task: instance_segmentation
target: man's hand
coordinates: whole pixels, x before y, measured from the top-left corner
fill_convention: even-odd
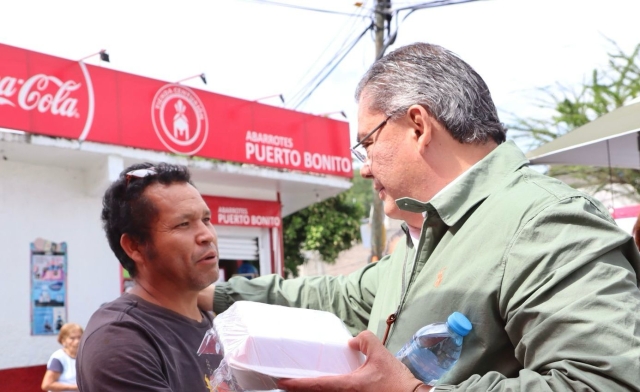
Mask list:
[[[355,338],[349,341],[349,347],[360,351],[367,356],[365,363],[359,368],[351,373],[346,375],[321,377],[317,378],[289,379],[282,379],[278,384],[279,388],[292,392],[300,391],[329,392],[377,392],[381,391],[390,392],[412,392],[422,383],[413,376],[411,372],[384,347],[375,335],[368,331],[361,333]],[[422,386],[419,391],[429,391],[430,387]]]
[[[211,285],[202,290],[198,293],[197,302],[199,308],[204,311],[213,311],[213,301],[215,289],[215,284],[211,284]]]

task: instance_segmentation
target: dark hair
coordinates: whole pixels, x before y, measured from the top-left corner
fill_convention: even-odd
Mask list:
[[[369,99],[369,110],[397,118],[412,105],[417,104],[421,105],[443,125],[455,139],[461,143],[484,143],[491,139],[500,144],[506,140],[506,129],[500,122],[487,85],[474,69],[453,53],[439,46],[425,43],[415,43],[397,49],[375,62],[362,78],[356,90],[356,100],[360,101],[363,94]]]
[[[131,276],[135,277],[137,273],[135,263],[126,253],[120,245],[120,240],[123,234],[127,234],[135,241],[141,244],[147,243],[150,239],[151,225],[158,213],[157,209],[149,199],[142,194],[148,186],[157,183],[168,185],[175,183],[188,183],[192,185],[188,169],[184,166],[165,163],[154,164],[148,163],[140,163],[132,165],[121,172],[118,179],[107,189],[103,198],[103,206],[101,217],[107,239],[112,250],[124,269],[128,271]],[[141,177],[131,177],[127,181],[127,174],[134,170],[145,169],[153,168],[156,173]]]

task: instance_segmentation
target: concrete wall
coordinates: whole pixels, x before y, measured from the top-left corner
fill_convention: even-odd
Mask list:
[[[39,237],[56,242],[66,242],[68,247],[67,306],[68,321],[86,325],[91,315],[99,305],[118,297],[120,288],[119,264],[109,248],[102,230],[100,220],[101,201],[99,197],[86,195],[85,189],[86,177],[83,171],[0,160],[0,272],[0,298],[4,298],[0,320],[0,351],[5,353],[0,359],[0,369],[23,367],[46,363],[51,353],[61,347],[54,336],[31,336],[30,317],[30,243]]]

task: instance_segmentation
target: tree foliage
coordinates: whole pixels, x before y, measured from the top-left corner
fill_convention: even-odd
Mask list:
[[[640,96],[640,43],[630,53],[626,53],[612,41],[615,51],[610,53],[607,68],[593,70],[588,79],[577,89],[559,85],[554,88],[541,88],[542,97],[537,104],[540,108],[550,110],[552,114],[549,118],[540,119],[524,118],[516,118],[509,126],[511,136],[527,145],[531,149],[538,147],[623,105],[632,99]],[[568,177],[579,182],[581,186],[591,187],[596,191],[602,189],[610,183],[631,184],[635,190],[640,192],[640,171],[631,169],[592,167],[573,165],[560,165],[549,168],[549,175],[557,177]]]
[[[340,252],[350,248],[356,241],[360,240],[360,227],[361,221],[365,214],[365,210],[362,204],[363,197],[358,194],[359,185],[357,190],[351,189],[336,196],[310,206],[284,218],[283,222],[284,232],[284,248],[285,268],[287,273],[297,277],[297,267],[306,261],[305,251],[317,251],[325,262],[333,263]],[[354,176],[354,182],[359,184],[358,176]]]
[[[352,199],[356,203],[362,206],[365,214],[369,213],[373,201],[372,182],[370,179],[364,179],[360,174],[359,168],[354,171],[354,177],[352,181],[353,185],[348,192],[348,194]]]

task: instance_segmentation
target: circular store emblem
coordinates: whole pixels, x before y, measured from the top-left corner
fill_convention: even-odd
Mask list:
[[[154,129],[158,137],[165,147],[175,153],[187,155],[194,155],[201,149],[207,140],[208,132],[208,120],[203,103],[193,91],[183,86],[172,84],[161,87],[155,95],[152,104],[151,112]]]

